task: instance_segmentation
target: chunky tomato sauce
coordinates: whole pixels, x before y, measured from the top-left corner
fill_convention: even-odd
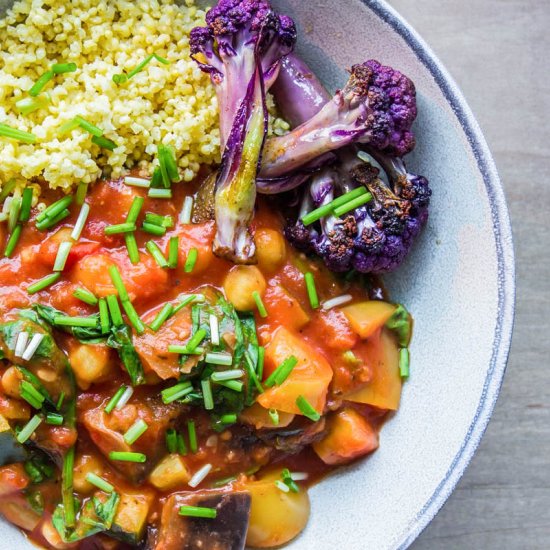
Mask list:
[[[181,225],[177,220],[185,197],[194,193],[197,185],[175,186],[173,199],[149,199],[146,191],[125,185],[122,180],[96,183],[85,198],[91,210],[79,241],[73,245],[59,280],[35,294],[28,294],[28,286],[51,274],[60,243],[68,240],[80,209],[72,203],[69,216],[47,232],[37,230],[35,208],[12,257],[0,260],[0,323],[10,323],[39,303],[71,317],[90,317],[98,313],[98,305],[87,305],[73,294],[78,289],[86,289],[99,299],[117,293],[108,268],[116,264],[133,307],[146,327],[141,335],[132,327],[131,343],[144,371],[144,383],[137,385],[126,404],[109,412],[104,411],[121,386],[133,386],[119,351],[104,340],[86,342],[55,325],[47,328],[75,375],[76,393],[64,368],[52,367],[53,358],[22,360],[2,341],[0,413],[16,431],[41,412],[22,398],[20,366],[35,375],[54,401],[75,397],[77,422],[72,427],[65,412],[61,426],[42,421],[25,443],[26,450],[51,466],[50,471],[34,477],[27,462],[5,463],[0,469],[0,510],[9,520],[28,531],[35,542],[49,548],[121,548],[142,545],[159,550],[182,548],[187,538],[200,536],[192,521],[174,512],[174,507],[210,495],[251,493],[252,509],[245,519],[250,520],[248,544],[265,547],[278,545],[294,537],[308,520],[307,487],[333,468],[377,449],[378,433],[387,411],[397,409],[401,385],[398,366],[398,346],[391,332],[384,325],[396,307],[383,301],[383,291],[375,281],[340,277],[291,248],[282,237],[282,220],[266,200],[260,202],[253,224],[258,250],[257,266],[236,266],[213,255],[214,222]],[[217,371],[243,368],[244,391],[225,390],[226,401],[207,411],[193,376],[203,359],[198,355],[182,356],[167,350],[170,345],[184,346],[194,334],[193,307],[201,308],[200,301],[187,305],[166,320],[156,332],[148,327],[165,305],[192,293],[204,295],[211,305],[222,296],[238,316],[252,310],[258,345],[265,350],[263,372],[258,372],[263,391],[254,390],[250,373],[242,365],[216,366]],[[77,517],[94,498],[104,501],[108,496],[86,478],[91,473],[109,483],[120,498],[114,516],[98,532],[67,543],[51,518],[62,499],[62,466],[70,449],[75,449],[72,481]],[[136,196],[145,198],[135,230],[140,258],[135,266],[129,259],[123,234],[105,235],[105,227],[123,223]],[[152,239],[168,257],[169,239],[178,236],[178,266],[173,268],[160,267],[145,247]],[[141,230],[146,212],[172,217],[175,223],[160,237]],[[344,304],[328,309],[312,307],[303,275],[312,272],[320,304],[349,294]],[[190,379],[194,389],[188,396],[165,403],[160,392]],[[266,381],[289,356],[298,362],[284,381],[267,387]],[[140,453],[146,456],[144,463],[112,460],[111,451]],[[148,426],[135,442],[127,444],[122,437],[140,420]],[[303,520],[282,521],[291,504],[303,510]],[[236,335],[221,334],[226,353],[235,352]],[[167,449],[167,432],[180,434],[180,447]],[[193,248],[198,252],[196,263],[186,272],[185,261]],[[62,197],[47,190],[40,200],[47,205]],[[251,295],[256,290],[267,313],[262,317]],[[203,479],[188,485],[205,464],[211,466]],[[284,468],[297,475],[296,486],[280,475]],[[315,413],[308,417],[297,402],[303,397]],[[242,404],[242,394],[253,388],[252,401]],[[195,422],[196,448],[189,433],[189,422]],[[228,523],[242,530],[241,515]],[[222,414],[237,415],[229,423],[220,420]],[[262,513],[262,505],[272,510],[271,516]],[[0,242],[7,239],[0,225]],[[219,541],[210,543],[212,548],[221,548]],[[126,325],[132,326],[122,309]]]

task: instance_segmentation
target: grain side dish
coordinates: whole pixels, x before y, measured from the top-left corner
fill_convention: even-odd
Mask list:
[[[403,159],[416,145],[412,126],[417,114],[414,83],[398,70],[370,59],[350,66],[348,80],[332,96],[293,49],[299,37],[294,20],[275,11],[267,0],[219,0],[206,14],[190,2],[56,1],[18,1],[0,24],[0,513],[38,546],[50,549],[236,550],[279,547],[298,537],[311,515],[308,489],[340,466],[374,453],[387,415],[399,408],[403,381],[408,378],[412,318],[404,305],[391,302],[379,276],[399,267],[427,220],[431,192],[427,179],[408,170]]]

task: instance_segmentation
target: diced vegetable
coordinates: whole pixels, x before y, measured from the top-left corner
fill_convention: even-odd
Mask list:
[[[372,379],[363,388],[346,395],[345,399],[349,401],[367,404],[383,409],[397,410],[400,401],[402,382],[399,369],[399,350],[392,334],[386,329],[382,329],[378,337],[374,335],[364,343],[364,359],[372,368]]]
[[[253,311],[256,307],[256,303],[254,299],[253,293],[258,292],[260,296],[264,293],[266,286],[265,278],[259,269],[254,266],[235,266],[226,276],[224,282],[224,290],[227,298],[234,306],[238,311]]]
[[[327,464],[333,465],[345,463],[371,452],[378,448],[378,432],[358,412],[350,408],[344,408],[332,414],[327,421],[328,434],[319,441],[313,443],[313,447],[318,456]]]
[[[69,352],[69,360],[73,369],[78,385],[82,389],[87,389],[93,383],[99,383],[108,380],[114,371],[115,365],[111,349],[104,345],[78,344]]]
[[[277,319],[284,320],[284,326],[290,330],[297,331],[304,327],[310,320],[309,316],[303,308],[300,303],[290,292],[280,285],[276,285],[267,287],[264,300],[267,308],[273,315]]]
[[[257,400],[264,408],[269,409],[273,408],[285,412],[297,414],[303,413],[295,402],[301,395],[310,403],[317,412],[322,414],[325,405],[328,388],[333,375],[331,367],[327,361],[321,354],[302,339],[294,335],[284,327],[279,327],[274,334],[272,340],[266,348],[265,359],[264,377],[267,378],[275,369],[279,365],[289,357],[295,356],[298,362],[286,380],[279,386],[273,386],[260,395]]]
[[[142,488],[140,491],[133,492],[125,491],[120,493],[120,500],[117,511],[111,529],[107,534],[122,541],[132,545],[137,545],[143,538],[147,522],[147,518],[154,500],[154,494]]]
[[[73,473],[73,488],[80,493],[87,494],[92,492],[95,488],[95,486],[87,480],[88,474],[102,475],[104,470],[104,466],[100,459],[93,454],[78,454],[75,458]]]
[[[362,302],[346,306],[342,308],[343,313],[345,314],[355,332],[363,339],[367,338],[386,323],[392,316],[396,309],[395,305],[385,302],[377,300],[369,300],[371,301]]]
[[[178,487],[182,487],[190,480],[191,475],[183,457],[178,454],[169,454],[161,460],[149,475],[148,480],[153,486],[162,491],[174,490]]]

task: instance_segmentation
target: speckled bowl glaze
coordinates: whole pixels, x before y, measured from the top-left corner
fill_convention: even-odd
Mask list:
[[[402,407],[382,430],[380,449],[372,456],[336,473],[311,490],[312,511],[308,528],[286,548],[290,550],[350,550],[407,548],[446,501],[475,452],[493,409],[504,374],[513,325],[514,305],[514,263],[511,230],[501,185],[489,151],[477,123],[455,83],[427,45],[393,9],[380,0],[349,0],[335,3],[324,0],[280,0],[273,3],[294,17],[300,28],[300,52],[329,87],[341,85],[345,78],[343,68],[372,57],[400,69],[413,79],[418,89],[419,114],[415,129],[418,144],[407,164],[430,179],[433,190],[432,213],[427,227],[402,269],[385,280],[393,300],[404,302],[415,316],[415,331],[412,347],[412,374],[403,391]],[[1,523],[2,548],[28,547],[18,530]]]

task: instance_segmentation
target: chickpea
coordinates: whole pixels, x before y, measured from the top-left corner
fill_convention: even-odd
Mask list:
[[[78,455],[75,459],[74,467],[73,486],[76,491],[84,494],[88,494],[94,490],[94,486],[87,481],[86,477],[88,473],[93,473],[99,476],[102,475],[104,469],[101,460],[93,455],[85,454]]]
[[[111,350],[105,346],[97,345],[79,345],[70,351],[69,358],[78,384],[81,389],[88,389],[91,383],[105,381],[113,371],[114,364],[112,358]]]
[[[244,311],[254,310],[256,306],[252,293],[257,290],[262,296],[266,288],[266,283],[262,274],[258,268],[254,266],[236,266],[229,272],[224,281],[224,289],[228,300],[234,305],[237,310]]]
[[[3,390],[5,394],[11,397],[20,398],[20,387],[23,377],[19,370],[14,366],[10,366],[5,372],[2,377],[1,381]]]
[[[272,272],[282,265],[285,259],[286,253],[286,247],[284,238],[280,233],[272,229],[267,228],[263,228],[256,231],[255,235],[256,251],[256,255],[259,267],[267,272]]]

